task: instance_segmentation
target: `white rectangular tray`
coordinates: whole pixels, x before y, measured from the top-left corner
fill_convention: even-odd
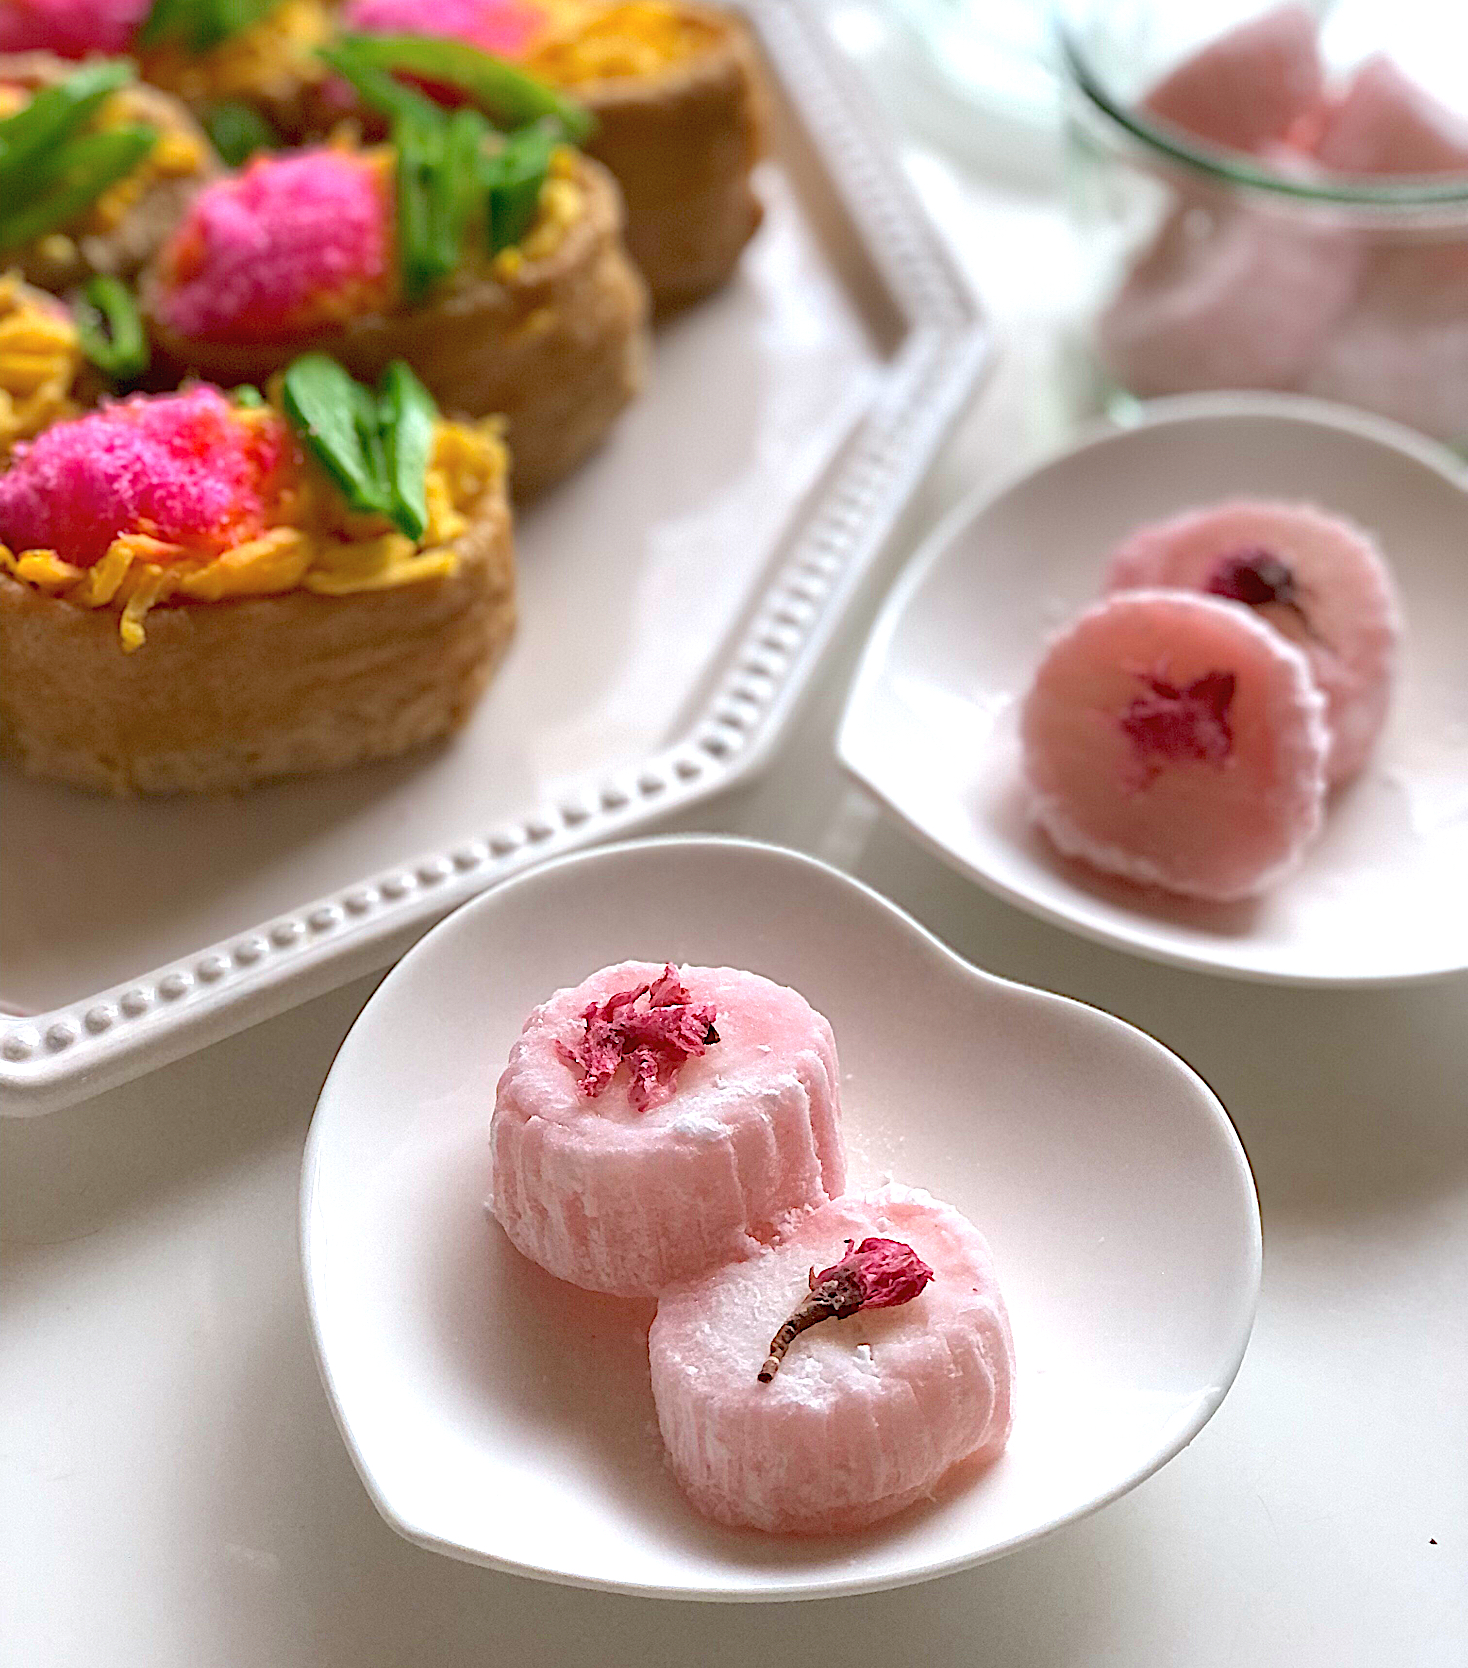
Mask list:
[[[767,219],[729,289],[660,330],[648,389],[592,463],[522,518],[519,534],[523,621],[506,662],[465,734],[445,747],[401,761],[210,801],[112,802],[6,774],[0,834],[0,1110],[15,1116],[49,1111],[157,1066],[390,961],[458,902],[551,854],[627,832],[725,788],[764,765],[856,586],[987,364],[992,347],[977,306],[913,195],[881,125],[809,0],[750,0],[747,6],[778,85],[775,155],[761,172]]]

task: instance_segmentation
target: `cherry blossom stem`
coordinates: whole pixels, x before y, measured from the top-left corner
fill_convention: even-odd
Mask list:
[[[863,1308],[862,1288],[853,1275],[843,1273],[835,1275],[815,1286],[805,1295],[772,1339],[769,1354],[757,1376],[760,1383],[769,1383],[777,1373],[791,1342],[805,1330],[828,1319],[846,1318]]]

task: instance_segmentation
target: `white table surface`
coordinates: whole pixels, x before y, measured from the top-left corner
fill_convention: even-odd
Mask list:
[[[312,1361],[296,1254],[297,1167],[315,1096],[339,1042],[373,986],[366,980],[65,1113],[0,1127],[4,1247],[1,1381],[0,1660],[9,1668],[310,1668],[683,1665],[1129,1665],[1463,1668],[1468,1639],[1468,979],[1375,994],[1276,991],[1157,967],[1068,936],[976,891],[914,845],[842,780],[831,759],[832,727],[875,592],[858,612],[778,764],[760,784],[682,826],[736,831],[817,851],[899,901],[980,966],[1109,1008],[1166,1041],[1206,1077],[1231,1111],[1256,1170],[1265,1226],[1265,1283],[1255,1336],[1237,1383],[1213,1422],[1177,1460],[1123,1501],[1023,1552],[960,1576],[884,1595],[788,1606],[673,1605],[554,1587],[456,1564],[399,1541],[376,1516],[337,1436]],[[1061,418],[1051,325],[1065,302],[1066,242],[1054,203],[962,173],[913,141],[913,176],[953,232],[1011,347],[1004,365],[915,506],[886,569],[967,485],[1048,442]],[[904,113],[895,57],[860,16],[852,34]]]

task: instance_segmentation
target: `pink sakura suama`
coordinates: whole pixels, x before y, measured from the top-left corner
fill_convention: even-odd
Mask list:
[[[1301,649],[1243,605],[1188,591],[1148,589],[1119,592],[1087,610],[1051,641],[1022,705],[1020,723],[1024,773],[1038,824],[1063,853],[1133,881],[1211,900],[1231,901],[1259,892],[1289,872],[1322,825],[1329,740],[1324,701]]]
[[[257,158],[239,172],[201,190],[162,254],[163,285],[158,306],[163,322],[181,337],[217,341],[271,341],[381,305],[391,278],[390,193],[384,171],[372,155],[322,148]]]
[[[420,0],[352,0],[343,10],[343,23],[351,29],[369,33],[419,33],[462,40],[492,55],[513,58],[522,56],[546,25],[546,9],[527,0],[437,0],[429,7]]]
[[[1306,392],[1345,403],[1364,406],[1457,446],[1468,440],[1468,240],[1419,244],[1406,241],[1371,253],[1355,304],[1330,332],[1304,384]]]
[[[1321,168],[1345,176],[1426,177],[1445,174],[1468,175],[1468,120],[1441,105],[1402,72],[1388,57],[1379,54],[1363,62],[1340,97],[1326,101],[1295,138],[1307,144]]]
[[[9,53],[36,50],[48,51],[62,57],[78,59],[92,54],[123,55],[130,49],[134,35],[151,10],[152,0],[5,0],[0,6],[0,52]]]
[[[1331,743],[1326,772],[1333,785],[1347,780],[1364,766],[1386,717],[1400,630],[1398,605],[1390,572],[1369,535],[1349,521],[1310,505],[1239,499],[1196,510],[1135,530],[1111,553],[1105,584],[1109,592],[1173,586],[1241,603],[1299,648],[1308,660],[1313,679],[1326,698]]]
[[[34,441],[17,446],[11,467],[0,479],[0,540],[15,551],[49,548],[77,566],[89,566],[101,558],[118,534],[141,533],[211,555],[258,536],[264,529],[276,471],[289,455],[292,443],[278,419],[246,421],[217,389],[201,384],[169,396],[132,396],[46,430]]]
[[[1216,193],[1181,198],[1138,257],[1097,323],[1097,348],[1105,367],[1126,388],[1144,398],[1209,388],[1296,388],[1315,366],[1332,332],[1355,299],[1362,256],[1359,242],[1337,227],[1273,208],[1266,200],[1233,202]]]
[[[988,1244],[963,1214],[920,1190],[894,1186],[834,1200],[803,1216],[783,1238],[701,1278],[663,1292],[649,1336],[651,1380],[658,1420],[676,1478],[696,1509],[722,1523],[790,1534],[830,1534],[861,1529],[932,1496],[956,1467],[985,1465],[1003,1451],[1012,1423],[1015,1359],[1010,1322]],[[802,1329],[786,1346],[776,1374],[762,1373],[779,1324],[811,1296],[810,1276],[850,1241],[856,1248],[815,1276],[817,1292],[838,1275],[862,1283],[865,1266],[873,1298]]]
[[[635,1110],[645,1111],[671,1097],[678,1067],[720,1040],[714,1024],[715,1010],[710,1003],[694,1004],[670,963],[658,979],[613,994],[602,1002],[589,1004],[582,1016],[586,1035],[569,1044],[558,1039],[555,1046],[558,1057],[576,1072],[578,1092],[590,1099],[602,1095],[624,1061],[629,1068],[628,1101]]]
[[[1289,2],[1250,19],[1212,41],[1172,70],[1143,100],[1143,110],[1165,123],[1209,145],[1249,153],[1285,136],[1292,124],[1311,108],[1321,91],[1322,75],[1315,18],[1305,4]]]
[[[627,962],[597,971],[578,986],[558,991],[530,1015],[498,1083],[491,1127],[492,1211],[517,1249],[558,1277],[591,1290],[630,1296],[654,1295],[671,1281],[692,1278],[772,1237],[789,1218],[842,1191],[846,1161],[840,1126],[840,1072],[831,1027],[797,992],[742,970]]]

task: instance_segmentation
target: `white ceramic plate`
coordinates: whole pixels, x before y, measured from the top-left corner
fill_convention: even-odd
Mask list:
[[[771,1599],[832,1595],[913,1582],[1002,1554],[1119,1496],[1180,1451],[1219,1406],[1246,1349],[1260,1278],[1260,1229],[1252,1175],[1227,1115],[1191,1069],[1142,1033],[1095,1010],[977,973],[876,893],[807,857],[742,841],[700,837],[632,843],[563,859],[475,900],[437,928],[387,977],[348,1036],[324,1089],[306,1147],[301,1201],[304,1278],[322,1377],[348,1447],[380,1513],[408,1539],[459,1558],[545,1579],[674,1598]],[[980,1479],[861,1536],[799,1541],[717,1528],[687,1507],[664,1464],[649,1391],[644,1306],[577,1293],[520,1257],[486,1214],[488,1125],[496,1079],[526,1013],[554,989],[624,956],[744,966],[798,987],[834,1023],[855,1186],[892,1178],[926,1186],[961,1208],[989,1234],[1013,1317],[1019,1365],[1016,1426],[1007,1454]]]
[[[952,865],[1002,897],[1084,935],[1163,961],[1259,980],[1317,985],[1378,984],[1443,975],[1468,966],[1468,481],[1454,458],[1392,423],[1319,402],[1281,395],[1205,395],[1154,402],[1140,427],[1100,434],[958,508],[915,556],[885,604],[856,676],[837,744],[842,763]],[[1016,712],[1048,635],[1099,593],[1105,554],[1135,524],[1240,493],[1315,501],[1375,530],[1397,576],[1409,633],[1388,729],[1367,771],[1332,802],[1324,834],[1287,881],[1259,900],[1227,906],[1188,902],[1114,881],[1059,856],[1030,824],[1020,788]]]
[[[506,659],[471,722],[450,744],[397,761],[214,800],[117,803],[6,774],[0,831],[0,1016],[0,1112],[42,1113],[141,1072],[391,960],[430,924],[468,896],[558,851],[620,836],[727,788],[763,766],[859,584],[991,355],[978,307],[912,192],[895,151],[811,0],[745,0],[778,86],[774,155],[759,174],[767,218],[727,288],[659,329],[649,385],[593,459],[518,521],[521,622]]]

